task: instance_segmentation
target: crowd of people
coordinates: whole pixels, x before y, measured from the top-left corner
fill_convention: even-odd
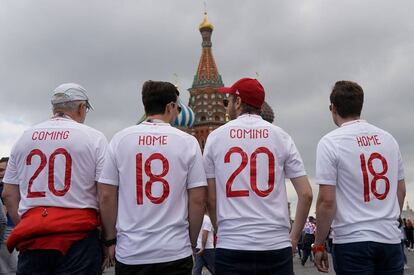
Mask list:
[[[303,161],[292,137],[281,128],[262,119],[260,115],[265,97],[265,89],[257,79],[242,78],[231,86],[218,88],[218,92],[228,95],[223,103],[231,120],[210,133],[202,151],[195,137],[171,126],[180,112],[179,91],[172,83],[159,81],[146,81],[142,88],[142,99],[146,116],[145,121],[117,132],[109,143],[101,132],[84,124],[88,111],[93,109],[85,88],[75,83],[65,83],[54,89],[51,100],[53,113],[51,118],[26,130],[13,146],[5,171],[2,196],[9,220],[16,224],[1,247],[7,249],[10,257],[18,249],[17,274],[101,274],[104,268],[115,266],[115,274],[199,274],[204,266],[213,274],[223,275],[242,274],[293,274],[293,253],[300,244],[302,266],[310,256],[319,272],[329,272],[328,251],[332,252],[336,274],[403,274],[404,260],[400,232],[405,232],[408,245],[413,248],[412,221],[398,222],[405,196],[405,181],[401,155],[398,144],[392,135],[360,118],[364,96],[361,86],[351,81],[336,81],[330,95],[329,112],[338,128],[323,136],[317,146],[316,182],[319,186],[315,217],[308,217],[313,195]],[[296,192],[297,200],[294,222],[290,223],[285,179],[289,179]],[[0,214],[0,239],[4,239],[5,216]],[[235,131],[246,133],[260,130],[261,134],[234,136]],[[326,244],[326,239],[332,239],[332,246]]]

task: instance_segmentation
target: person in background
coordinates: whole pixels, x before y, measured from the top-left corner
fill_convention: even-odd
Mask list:
[[[195,262],[193,270],[192,275],[202,275],[202,268],[205,266],[212,275],[215,275],[214,268],[215,249],[214,244],[214,232],[212,224],[209,216],[205,213],[203,221],[202,227],[198,237],[196,250],[195,257]]]
[[[304,230],[303,251],[303,258],[302,256],[301,263],[303,267],[307,261],[308,257],[310,257],[311,262],[312,260],[311,247],[315,240],[315,234],[316,228],[315,219],[313,216],[309,216],[308,220],[309,221],[305,223]]]
[[[11,219],[3,202],[2,201],[4,213],[6,218],[6,224],[4,236],[3,238],[0,238],[0,274],[14,274],[17,270],[18,253],[15,249],[11,252],[9,252],[6,245],[6,241],[11,232],[15,226]],[[2,157],[0,160],[0,199],[2,202],[1,196],[3,189],[3,178],[6,170],[9,157]]]
[[[401,246],[402,251],[404,260],[404,269],[407,269],[407,258],[405,252],[405,238],[406,240],[405,231],[405,227],[402,219],[400,216],[398,220],[399,224],[398,226],[400,230]]]

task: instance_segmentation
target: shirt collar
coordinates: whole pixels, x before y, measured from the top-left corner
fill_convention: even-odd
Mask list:
[[[358,120],[354,120],[346,122],[342,124],[341,125],[340,127],[346,126],[357,123],[363,123],[367,121],[362,119],[356,119]]]
[[[167,126],[171,126],[170,124],[162,120],[158,119],[151,119],[147,120],[143,122],[142,123],[142,124],[147,125],[154,125]]]
[[[240,118],[249,118],[249,117],[258,119],[262,119],[263,118],[259,115],[255,114],[244,113],[246,114],[243,114],[237,117]]]

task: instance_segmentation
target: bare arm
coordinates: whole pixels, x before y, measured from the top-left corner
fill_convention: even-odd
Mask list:
[[[216,188],[215,179],[207,179],[208,184],[208,188],[207,195],[208,196],[207,201],[207,205],[209,216],[213,226],[215,234],[216,232],[217,234],[217,224],[216,205]]]
[[[116,224],[118,205],[118,188],[117,186],[99,183],[97,185],[99,205],[101,218],[103,229],[103,233],[105,240],[110,240],[116,238],[116,227],[115,229]]]
[[[319,185],[319,191],[317,203],[316,208],[316,214],[317,226],[315,236],[315,246],[323,245],[329,233],[330,229],[336,210],[336,186],[332,185]],[[329,264],[328,257],[326,251],[315,253],[315,265],[319,271],[325,273],[329,272]]]
[[[192,247],[195,248],[197,241],[198,235],[200,231],[203,220],[205,209],[206,191],[206,187],[202,186],[203,187],[199,187],[188,189],[188,196],[189,202],[188,209],[189,231],[190,239]]]
[[[298,197],[298,201],[297,205],[296,210],[295,220],[292,226],[291,234],[292,246],[294,250],[298,242],[309,212],[313,197],[311,188],[307,176],[301,176],[301,177],[290,179],[296,191]]]
[[[18,208],[20,200],[20,198],[19,185],[11,184],[6,184],[5,182],[2,195],[7,211],[13,222],[16,226],[20,221],[20,218],[18,214]]]
[[[405,181],[404,179],[398,181],[397,194],[399,204],[400,208],[400,212],[402,211],[406,194],[406,190]]]
[[[336,186],[332,185],[319,185],[319,191],[316,208],[316,212],[317,226],[315,237],[315,244],[319,245],[324,243],[329,233],[330,228],[336,211]]]

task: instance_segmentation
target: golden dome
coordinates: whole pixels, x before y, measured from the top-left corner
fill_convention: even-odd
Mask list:
[[[199,28],[200,30],[204,28],[208,28],[212,30],[214,29],[213,25],[209,22],[206,11],[204,14],[205,14],[204,18],[202,22],[199,26]]]

